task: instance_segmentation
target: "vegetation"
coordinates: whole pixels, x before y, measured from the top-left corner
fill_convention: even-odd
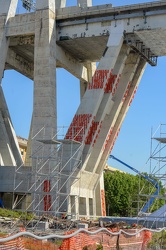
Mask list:
[[[164,231],[160,232],[162,233],[153,233],[153,235],[151,241],[148,243],[147,248],[148,249],[154,250],[159,249],[166,249],[166,232]]]
[[[95,244],[87,246],[85,246],[81,249],[84,250],[103,250],[103,247],[101,243],[99,244]]]
[[[113,173],[109,172],[104,173],[105,193],[106,201],[107,215],[114,216],[136,216],[140,210],[145,204],[148,201],[146,200],[150,197],[142,196],[141,195],[141,194],[145,194],[149,195],[154,193],[156,189],[146,180],[142,177],[137,175],[136,176],[126,173],[122,173],[118,171],[117,171]],[[164,200],[160,199],[155,199],[155,200],[150,209],[150,212],[152,212],[159,208],[164,204]],[[165,190],[160,182],[161,191],[160,189],[160,195],[164,195],[165,191]]]
[[[17,219],[18,218],[22,220],[28,220],[28,221],[30,220],[35,216],[31,213],[19,211],[16,211],[8,209],[0,208],[0,216],[3,217],[8,217]]]

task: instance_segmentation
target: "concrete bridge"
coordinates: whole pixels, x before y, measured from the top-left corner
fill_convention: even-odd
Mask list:
[[[147,62],[154,67],[157,63],[157,57],[166,55],[166,1],[161,1],[118,7],[114,7],[110,4],[98,6],[93,6],[90,0],[78,0],[78,6],[72,7],[66,7],[66,0],[36,0],[35,12],[16,15],[17,0],[0,0],[0,82],[2,81],[4,70],[14,69],[33,80],[34,86],[33,118],[29,135],[27,158],[24,165],[22,161],[12,123],[3,92],[0,86],[0,177],[0,192],[14,192],[16,198],[13,207],[18,207],[17,202],[21,196],[20,202],[25,209],[34,211],[38,213],[48,212],[56,214],[66,211],[77,218],[82,215],[88,217],[106,215],[103,177],[102,173],[108,157],[113,147],[120,130],[123,121],[135,95]],[[81,103],[65,135],[61,137],[57,127],[56,94],[56,67],[63,67],[80,80]],[[4,176],[8,176],[8,186]]]

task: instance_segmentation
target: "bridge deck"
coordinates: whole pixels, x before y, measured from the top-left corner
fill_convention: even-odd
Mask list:
[[[57,44],[70,54],[72,57],[77,58],[78,62],[99,61],[106,47],[109,34],[109,25],[116,25],[116,21],[121,19],[128,20],[129,24],[127,28],[131,31],[134,31],[136,38],[142,41],[149,46],[153,53],[157,56],[161,56],[166,55],[166,50],[165,46],[166,42],[166,29],[165,25],[166,21],[166,1],[158,1],[156,2],[151,2],[143,4],[137,4],[118,7],[114,7],[110,4],[103,5],[83,8],[77,7],[70,7],[57,10],[56,18],[57,20]],[[16,53],[19,61],[20,60],[19,56],[27,61],[27,66],[33,68],[34,46],[35,20],[35,13],[17,15],[10,19],[6,34],[11,37],[10,42],[10,49]],[[6,69],[14,68],[7,61],[6,65]],[[57,67],[61,67],[61,63],[57,59]],[[94,24],[98,25],[96,31],[93,30]],[[23,37],[27,38],[27,42],[22,42]]]

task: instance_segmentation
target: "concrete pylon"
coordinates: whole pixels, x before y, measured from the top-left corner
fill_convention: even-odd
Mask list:
[[[119,22],[118,27],[112,27],[111,30],[110,39],[108,39],[107,47],[103,56],[100,61],[93,77],[89,84],[87,89],[82,99],[82,101],[73,120],[66,136],[66,138],[70,138],[70,132],[74,129],[80,126],[84,126],[84,135],[82,139],[84,140],[84,146],[82,154],[83,160],[83,166],[81,170],[81,175],[80,182],[74,183],[71,189],[71,195],[76,195],[77,191],[80,195],[80,202],[79,206],[80,214],[84,215],[91,216],[105,215],[104,198],[104,185],[100,171],[96,173],[94,170],[95,166],[93,163],[94,159],[90,158],[93,152],[94,145],[98,139],[97,135],[102,126],[103,118],[101,110],[100,110],[103,106],[103,99],[105,95],[110,97],[110,103],[108,106],[113,103],[111,91],[108,96],[105,93],[110,82],[110,78],[112,74],[113,70],[116,66],[118,57],[121,57],[123,41],[123,30],[124,32],[123,22]],[[98,161],[100,154],[98,156],[97,154],[92,156]],[[120,69],[118,64],[118,69],[114,69],[116,70]],[[105,110],[106,114],[109,110]],[[103,201],[101,205],[101,200]]]
[[[35,140],[32,140],[32,171],[37,172],[38,177],[34,176],[34,178],[38,178],[40,179],[36,192],[39,192],[34,199],[33,207],[35,211],[39,210],[41,211],[48,210],[51,204],[50,195],[47,201],[47,194],[45,201],[40,198],[41,196],[43,199],[43,192],[49,189],[44,187],[43,188],[44,182],[46,186],[51,185],[49,177],[43,178],[39,178],[40,175],[45,175],[50,173],[51,169],[51,164],[44,163],[46,159],[54,149],[54,146],[50,144],[45,144],[45,140],[49,140],[56,134],[56,118],[56,73],[56,33],[55,4],[55,0],[37,0],[36,5],[35,34],[34,68],[34,102],[33,107],[32,132],[32,136]],[[43,140],[43,146],[39,141]],[[40,150],[37,149],[41,146]]]
[[[92,0],[77,0],[77,5],[80,7],[88,7],[92,6]]]
[[[139,75],[142,75],[146,63],[142,60],[140,55],[132,51],[130,47],[123,43],[124,22],[119,21],[116,26],[112,26],[106,49],[91,80],[83,97],[80,105],[68,131],[66,138],[70,138],[71,131],[75,130],[78,131],[76,128],[80,126],[84,126],[84,136],[79,140],[84,142],[82,154],[82,161],[83,165],[78,177],[80,177],[80,181],[71,185],[70,194],[71,196],[76,198],[79,191],[79,206],[76,202],[75,209],[76,214],[78,208],[79,214],[89,216],[106,216],[104,187],[103,176],[103,169],[109,154],[113,146],[121,125],[140,80]]]
[[[111,133],[109,133],[107,138],[107,142],[106,146],[102,152],[102,155],[99,164],[97,165],[103,168],[104,168],[106,163],[106,159],[107,159],[112,150],[116,140],[122,124],[124,120],[128,110],[130,106],[138,88],[141,78],[145,70],[146,65],[146,61],[142,58],[141,57],[137,65],[137,66],[134,70],[134,74],[132,78],[132,81],[130,82],[129,83],[127,90],[122,100],[122,104],[115,121],[114,120],[114,125],[115,126],[111,127]]]
[[[0,143],[0,149],[1,161],[0,165],[7,165],[11,166],[20,165],[22,164],[22,161],[20,152],[16,136],[13,127],[4,95],[3,90],[1,84],[0,86]],[[5,33],[6,26],[8,23],[8,19],[11,17],[15,16],[17,5],[18,0],[0,0],[0,7],[1,5],[0,12],[0,59],[0,85],[4,74],[5,63],[10,39],[6,37]]]
[[[66,0],[57,0],[51,1],[45,0],[47,1],[36,1],[36,10],[43,9],[43,7],[44,5],[44,8],[48,8],[54,10],[54,12],[56,7],[56,9],[61,8],[67,7],[66,6]]]
[[[57,0],[55,1],[56,7],[56,9],[61,8],[65,8],[66,6],[66,0]]]

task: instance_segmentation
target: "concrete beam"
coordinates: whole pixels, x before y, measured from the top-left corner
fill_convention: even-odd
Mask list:
[[[6,36],[8,37],[17,36],[26,35],[26,36],[30,35],[34,35],[35,31],[35,13],[28,13],[24,14],[21,14],[14,17],[10,18],[8,22],[8,26],[6,30]]]
[[[60,46],[56,45],[56,51],[57,65],[65,69],[75,76],[79,79],[84,81],[87,82],[88,80],[88,74],[86,66],[82,63],[80,63],[67,52],[63,49]]]
[[[10,42],[9,46],[11,47],[16,46],[23,46],[30,45],[34,46],[34,35],[30,34],[32,35],[20,36],[15,36],[10,38]]]
[[[74,58],[66,51],[60,47],[61,46],[56,45],[56,59],[57,67],[61,67],[65,69],[79,79],[83,81],[88,82],[88,67]],[[33,62],[30,62],[15,53],[9,49],[7,60],[7,63],[12,66],[13,65],[13,69],[16,69],[18,64],[18,71],[24,74],[25,71],[25,75],[31,79],[32,79],[33,73],[32,66],[33,68]],[[12,37],[10,40],[10,46],[11,48],[15,46],[23,46],[30,45],[34,46],[34,35],[26,35],[28,36]],[[14,61],[16,57],[16,64],[13,64],[15,62]],[[22,63],[20,65],[19,61],[20,62]],[[14,65],[16,65],[16,67],[14,67]],[[22,66],[26,65],[25,66],[25,67]]]
[[[25,76],[31,79],[32,80],[33,80],[34,70],[34,63],[32,62],[30,62],[16,53],[11,49],[8,49],[8,52],[6,62],[9,66],[10,68],[14,69]]]

